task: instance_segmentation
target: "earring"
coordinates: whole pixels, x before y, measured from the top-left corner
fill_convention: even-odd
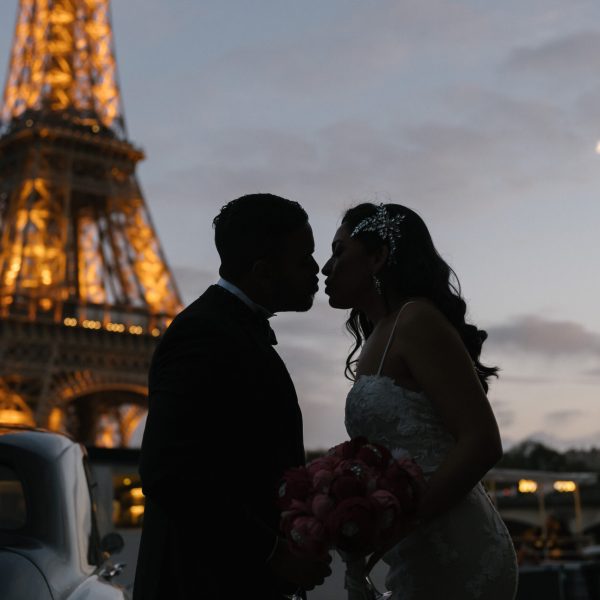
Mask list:
[[[375,288],[378,295],[382,295],[382,288],[381,281],[376,277],[378,276],[374,275],[372,277]]]

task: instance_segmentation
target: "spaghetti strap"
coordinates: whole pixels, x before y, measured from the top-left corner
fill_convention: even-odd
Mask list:
[[[398,320],[400,315],[407,306],[412,303],[414,303],[417,301],[407,301],[402,307],[399,311],[397,315],[389,338],[382,357],[377,374],[378,376],[381,375],[385,359],[395,332]]]

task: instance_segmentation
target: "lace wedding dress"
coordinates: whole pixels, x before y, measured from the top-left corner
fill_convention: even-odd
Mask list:
[[[386,580],[386,587],[393,592],[392,600],[512,600],[516,595],[517,575],[516,557],[510,535],[482,485],[478,483],[460,503],[444,514],[417,528],[382,558],[390,567]],[[398,385],[390,378],[380,374],[396,325],[394,326],[377,375],[360,376],[347,396],[345,426],[351,438],[363,436],[372,441],[414,458],[428,478],[442,462],[454,444],[453,438],[445,429],[432,404],[423,393],[409,390]],[[362,591],[361,565],[347,561],[346,583],[350,600],[361,600],[365,597]]]

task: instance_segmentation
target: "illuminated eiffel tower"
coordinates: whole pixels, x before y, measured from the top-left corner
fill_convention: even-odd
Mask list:
[[[84,443],[100,445],[126,445],[145,411],[147,367],[158,338],[181,306],[180,297],[156,235],[135,174],[136,163],[144,158],[143,152],[128,141],[121,104],[112,40],[109,0],[21,0],[0,119],[0,422],[24,423],[68,432]]]

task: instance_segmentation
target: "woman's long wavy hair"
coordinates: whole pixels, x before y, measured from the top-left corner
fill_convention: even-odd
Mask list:
[[[427,298],[439,309],[457,330],[472,360],[482,385],[487,393],[488,387],[487,379],[497,375],[498,368],[485,366],[479,360],[483,343],[487,337],[487,332],[465,322],[466,304],[461,295],[460,283],[456,274],[437,252],[425,223],[413,210],[397,204],[385,204],[389,216],[403,215],[400,237],[396,240],[395,263],[386,265],[377,275],[381,282],[384,299],[389,289],[406,298],[417,297]],[[373,331],[373,325],[362,311],[353,308],[345,325],[355,339],[355,343],[346,361],[345,377],[355,380],[357,359],[353,358]],[[363,219],[374,216],[377,206],[371,203],[364,203],[347,210],[341,222],[351,232]],[[357,234],[355,238],[363,243],[368,252],[373,252],[386,243],[374,232],[363,232]]]

